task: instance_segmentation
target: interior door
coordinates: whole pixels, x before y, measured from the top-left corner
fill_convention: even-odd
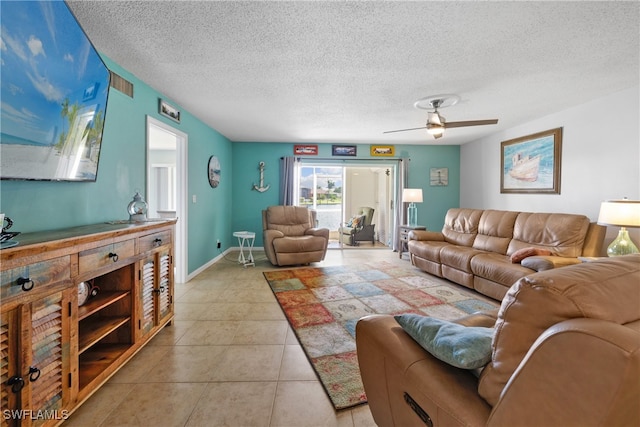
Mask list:
[[[175,259],[175,280],[180,283],[185,283],[187,274],[187,166],[187,147],[188,135],[160,121],[147,116],[147,183],[146,200],[148,204],[148,216],[158,218],[178,218],[175,234],[176,240],[174,249]]]

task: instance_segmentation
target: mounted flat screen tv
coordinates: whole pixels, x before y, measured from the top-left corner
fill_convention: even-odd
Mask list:
[[[110,81],[109,71],[64,1],[1,1],[2,31],[2,65],[0,143],[0,179],[75,181],[96,181]]]

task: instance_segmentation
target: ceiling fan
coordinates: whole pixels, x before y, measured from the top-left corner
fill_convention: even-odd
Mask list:
[[[447,122],[443,116],[439,114],[438,109],[454,105],[461,99],[456,95],[436,95],[419,100],[414,103],[415,108],[428,109],[432,108],[434,111],[428,113],[426,126],[421,127],[395,130],[387,131],[383,132],[384,134],[397,132],[401,132],[422,129],[427,129],[427,132],[437,139],[443,136],[445,129],[463,127],[498,124],[498,119]]]

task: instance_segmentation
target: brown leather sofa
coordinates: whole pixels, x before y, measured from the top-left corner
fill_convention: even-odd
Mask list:
[[[325,228],[315,228],[316,221],[315,212],[304,207],[290,206],[271,206],[262,211],[263,227],[263,242],[266,255],[270,262],[274,265],[280,266],[306,264],[322,261],[326,254],[329,237],[329,230]]]
[[[457,322],[469,326],[494,326],[490,362],[480,372],[456,368],[434,357],[409,336],[390,315],[367,316],[359,321],[356,328],[357,354],[363,382],[371,411],[378,426],[503,426],[508,427],[635,426],[640,424],[640,255],[636,254],[600,260],[536,273],[521,279],[509,289],[497,312],[473,314]]]
[[[595,257],[600,255],[606,228],[591,222],[585,215],[553,213],[537,213],[510,211],[454,208],[447,212],[442,232],[413,230],[409,234],[408,248],[412,264],[429,273],[473,289],[496,300],[502,300],[510,286],[519,279],[534,272],[579,263],[578,257]],[[527,256],[533,253],[547,253],[551,255],[529,256],[519,262],[513,263],[511,257],[526,252]]]

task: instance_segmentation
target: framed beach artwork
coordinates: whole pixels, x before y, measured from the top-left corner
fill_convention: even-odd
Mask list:
[[[159,99],[159,113],[164,116],[180,124],[181,118],[181,113],[178,109],[162,99]]]
[[[448,168],[444,167],[437,167],[435,168],[430,168],[430,186],[448,186]]]
[[[294,155],[318,155],[318,145],[294,145]]]
[[[335,156],[357,156],[357,146],[353,145],[332,145],[332,155]]]
[[[501,193],[537,193],[560,194],[560,183],[562,140],[562,128],[557,128],[526,136],[501,142]]]
[[[392,145],[371,145],[370,148],[370,155],[373,156],[394,156],[395,152],[395,147]]]

